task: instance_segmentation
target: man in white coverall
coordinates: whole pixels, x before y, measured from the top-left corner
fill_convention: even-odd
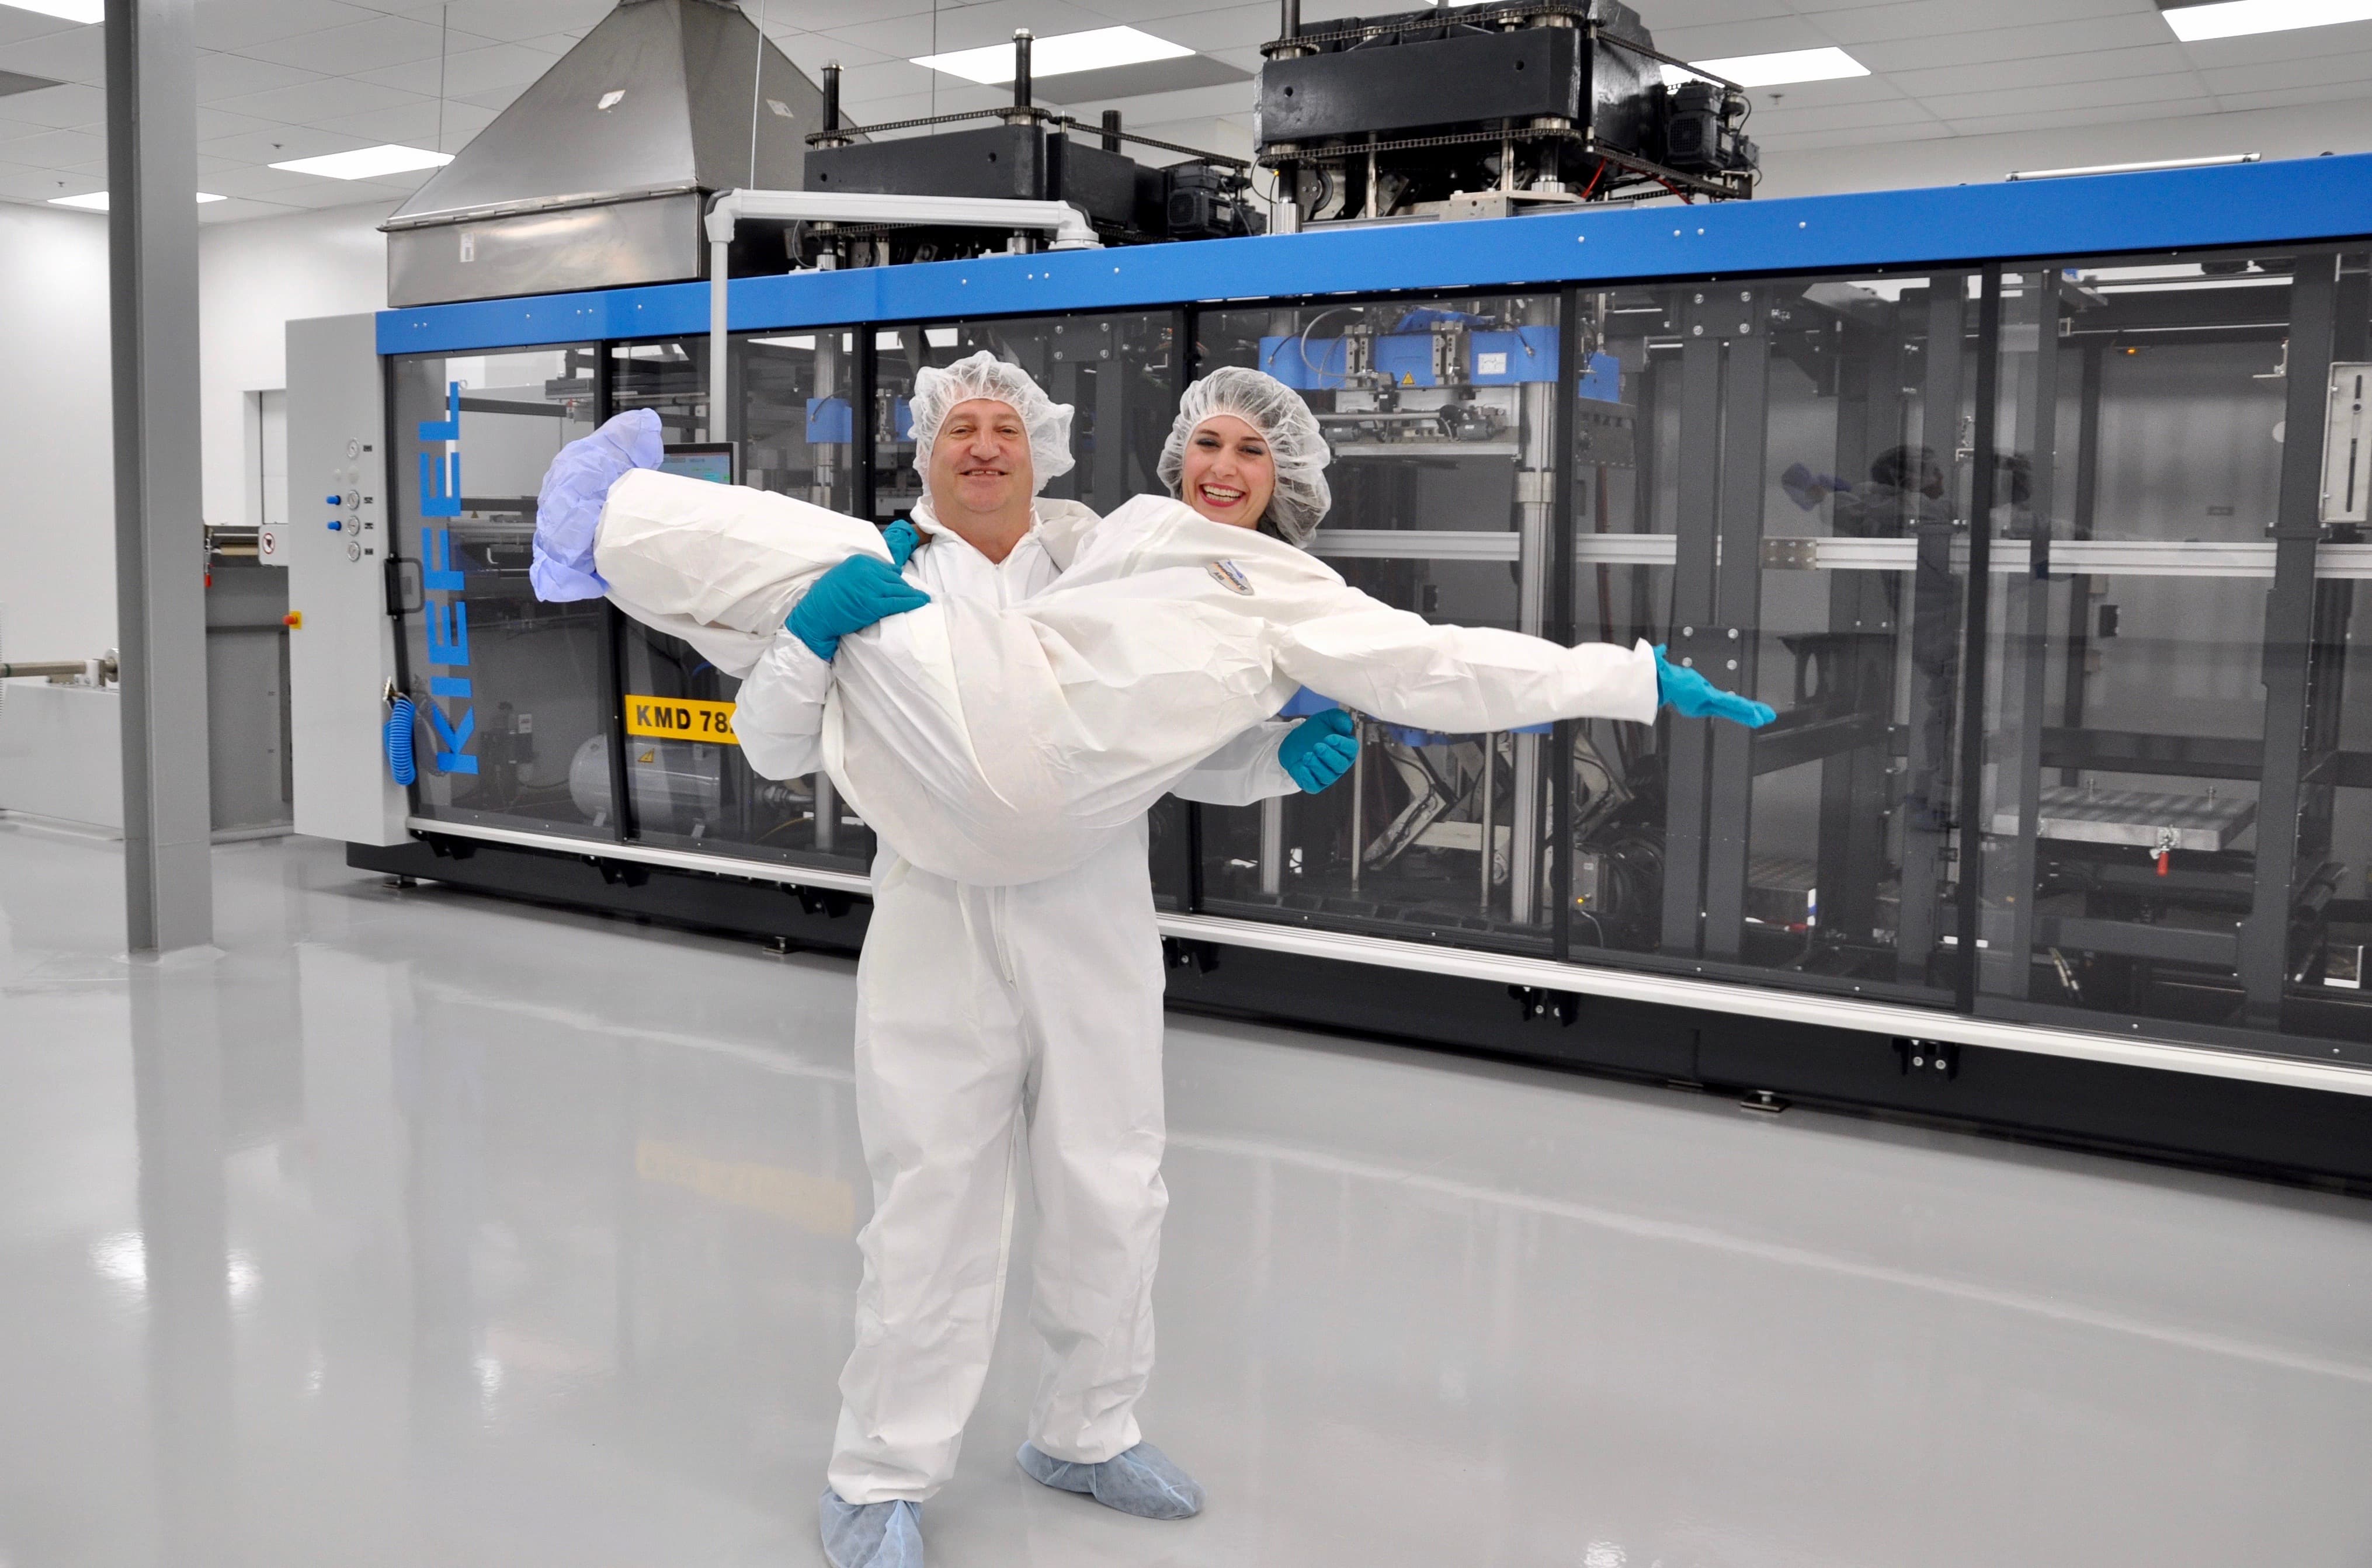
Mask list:
[[[875,1189],[876,1214],[859,1238],[865,1267],[820,1530],[834,1568],[920,1568],[919,1505],[949,1478],[987,1370],[1005,1282],[1012,1163],[1025,1143],[1041,1218],[1031,1315],[1047,1353],[1020,1464],[1035,1479],[1145,1517],[1187,1517],[1202,1507],[1201,1488],[1141,1437],[1134,1411],[1155,1357],[1150,1295],[1163,1213],[1162,965],[1142,820],[1082,865],[1052,878],[1010,887],[965,886],[917,870],[884,842],[874,865],[874,908],[859,966],[855,1073],[859,1128]],[[905,584],[926,593],[1016,604],[1059,575],[1041,524],[1081,521],[1071,504],[1033,501],[1040,486],[1070,468],[1069,408],[1053,404],[1024,373],[985,353],[916,378],[913,431],[929,497],[913,518],[924,540],[902,568]],[[797,609],[739,691],[735,725],[750,766],[774,779],[814,772],[835,639],[803,638]],[[1176,786],[1184,797],[1235,806],[1331,782],[1348,762],[1338,748],[1285,745],[1297,726],[1273,722],[1249,732]],[[912,603],[890,595],[829,623],[839,633]]]

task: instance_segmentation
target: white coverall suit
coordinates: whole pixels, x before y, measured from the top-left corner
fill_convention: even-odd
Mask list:
[[[1029,1436],[1054,1459],[1099,1464],[1135,1446],[1141,1435],[1133,1412],[1155,1359],[1151,1292],[1167,1197],[1159,1168],[1166,1143],[1161,1057],[1163,971],[1142,819],[1081,865],[1043,880],[1006,887],[966,886],[914,868],[886,841],[874,862],[874,911],[858,967],[855,1081],[859,1129],[874,1186],[875,1215],[858,1238],[865,1266],[829,1483],[849,1504],[929,1498],[954,1472],[963,1427],[983,1388],[1004,1294],[1011,1221],[1011,1164],[1025,1138],[1041,1223],[1033,1269],[1033,1319],[1048,1351]],[[750,766],[774,779],[814,772],[831,667],[787,632],[778,634],[739,691],[735,725]],[[999,563],[921,514],[926,542],[905,567],[906,579],[936,598],[969,597],[1007,607],[1051,585],[1060,572],[1036,528]],[[1276,759],[1289,725],[1273,722],[1246,733],[1175,786],[1176,794],[1214,804],[1242,805],[1296,789]]]

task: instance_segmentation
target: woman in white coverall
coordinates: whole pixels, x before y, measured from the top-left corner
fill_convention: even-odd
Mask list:
[[[1012,1162],[1025,1143],[1041,1216],[1031,1316],[1048,1349],[1021,1462],[1033,1477],[1147,1517],[1185,1517],[1202,1507],[1201,1489],[1142,1439],[1133,1411],[1154,1360],[1150,1294],[1163,1211],[1162,966],[1142,822],[1079,866],[1046,880],[997,889],[965,886],[919,871],[884,842],[875,863],[875,905],[859,965],[855,1067],[859,1127],[875,1188],[876,1213],[860,1237],[865,1273],[820,1527],[834,1568],[915,1568],[923,1562],[916,1507],[948,1480],[985,1376],[1005,1284]],[[1070,468],[1069,408],[1057,406],[1022,372],[984,354],[917,377],[913,424],[930,501],[913,515],[924,540],[904,567],[905,581],[934,596],[970,596],[1009,606],[1046,587],[1058,575],[1037,525],[1068,503],[1030,503],[1037,488]],[[786,629],[739,689],[735,724],[748,761],[761,773],[780,779],[815,772],[831,663]],[[1298,726],[1273,722],[1248,732],[1175,788],[1187,798],[1241,805],[1301,788],[1278,756]],[[1320,788],[1349,765],[1320,726],[1311,727],[1297,770]]]

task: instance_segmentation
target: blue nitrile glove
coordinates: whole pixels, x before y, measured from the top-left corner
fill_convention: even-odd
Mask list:
[[[890,552],[891,563],[901,572],[921,542],[921,534],[910,520],[899,519],[883,530],[882,540]]]
[[[1297,723],[1279,747],[1278,762],[1303,792],[1314,794],[1323,791],[1350,771],[1360,749],[1354,722],[1348,714],[1339,709],[1310,714]]]
[[[664,437],[658,416],[653,410],[632,410],[613,417],[591,435],[564,446],[548,469],[540,493],[529,581],[539,599],[560,602],[602,598],[609,587],[595,568],[595,535],[610,486],[632,469],[657,469],[664,457]]]
[[[1718,717],[1755,728],[1770,724],[1776,716],[1773,707],[1714,686],[1696,670],[1669,663],[1664,645],[1656,646],[1659,701],[1687,717]]]
[[[820,575],[786,617],[785,627],[820,658],[829,661],[834,656],[840,638],[869,626],[887,616],[913,610],[930,602],[930,596],[904,582],[898,568],[875,556],[852,555]]]

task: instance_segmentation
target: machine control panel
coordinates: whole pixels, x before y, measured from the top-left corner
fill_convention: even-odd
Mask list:
[[[401,842],[407,801],[385,773],[378,738],[386,712],[382,694],[395,669],[383,568],[390,554],[383,395],[372,317],[362,316],[291,322],[287,331],[290,385],[307,389],[289,402],[288,446],[291,526],[258,550],[262,557],[289,569],[291,689],[296,826],[299,831],[368,844]]]

